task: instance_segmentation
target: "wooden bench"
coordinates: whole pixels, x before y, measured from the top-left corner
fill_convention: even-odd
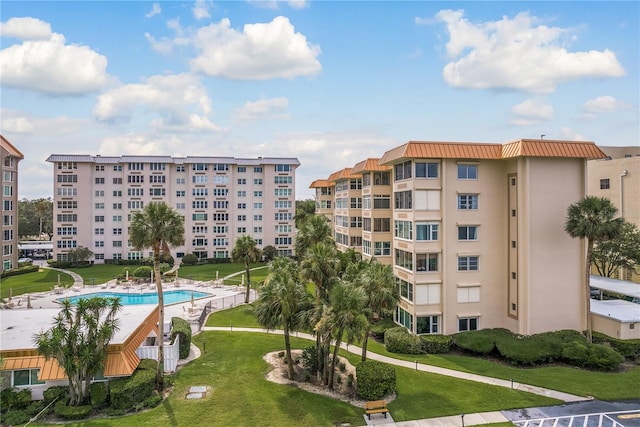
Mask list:
[[[376,401],[369,401],[365,402],[365,411],[369,420],[371,419],[371,414],[383,413],[385,418],[388,412],[389,412],[386,406],[387,405],[386,401],[382,400]]]

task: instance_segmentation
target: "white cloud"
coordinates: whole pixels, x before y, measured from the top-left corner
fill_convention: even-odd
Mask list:
[[[80,95],[99,90],[106,82],[109,77],[106,72],[107,61],[106,57],[85,46],[65,44],[65,39],[63,35],[51,32],[47,23],[31,18],[18,18],[7,21],[3,26],[3,32],[31,38],[19,44],[15,44],[0,50],[0,69],[3,85],[41,92],[53,95]],[[48,39],[41,39],[48,34]]]
[[[288,99],[280,96],[279,98],[263,99],[256,101],[247,101],[244,106],[238,109],[234,113],[234,120],[242,122],[270,119],[291,119],[290,115],[287,113]]]
[[[247,24],[241,33],[229,27],[231,22],[226,18],[217,23],[199,29],[195,38],[195,46],[201,55],[191,61],[192,70],[212,76],[219,76],[231,79],[244,80],[264,80],[276,78],[284,78],[291,79],[299,76],[314,75],[320,72],[322,67],[317,58],[321,52],[318,46],[309,44],[305,36],[296,32],[293,26],[286,17],[279,16],[269,23]]]
[[[163,37],[159,40],[158,40],[149,33],[145,32],[145,37],[150,44],[153,50],[164,55],[168,55],[172,53],[174,46],[186,46],[192,44],[193,42],[192,38],[187,35],[185,30],[184,30],[181,25],[178,18],[167,21],[167,27],[175,32],[175,38]]]
[[[586,101],[583,107],[585,113],[585,117],[592,118],[598,113],[614,112],[619,110],[628,109],[632,107],[631,105],[623,101],[617,99],[611,96],[601,96],[596,98]]]
[[[435,15],[438,20],[445,23],[450,36],[446,45],[447,53],[452,60],[444,67],[443,76],[446,83],[455,87],[478,89],[512,89],[538,93],[546,93],[553,92],[559,83],[586,78],[620,77],[626,74],[617,59],[615,53],[607,49],[600,51],[569,52],[564,45],[573,30],[540,24],[538,19],[526,12],[520,13],[512,18],[504,17],[500,20],[481,23],[473,23],[466,19],[462,10],[442,10]]]
[[[209,6],[206,0],[196,0],[194,7],[192,9],[193,14],[194,18],[198,20],[203,19],[210,18],[209,7]]]
[[[100,121],[120,123],[130,121],[137,107],[143,107],[145,112],[161,115],[161,119],[154,119],[150,124],[159,129],[185,131],[218,130],[205,116],[212,114],[211,100],[205,88],[197,77],[189,74],[178,74],[176,75],[157,75],[149,77],[144,83],[136,84],[126,84],[99,96],[94,111],[95,117]]]
[[[552,119],[554,115],[554,110],[553,106],[545,103],[538,99],[528,99],[516,105],[512,109],[512,113],[516,116],[511,123],[520,126],[528,126]]]
[[[152,9],[146,14],[145,15],[146,18],[150,18],[161,13],[161,11],[162,11],[160,6],[157,2],[152,5]]]
[[[2,119],[0,123],[1,128],[3,133],[8,133],[27,134],[33,132],[35,128],[33,123],[26,117],[24,116],[8,117],[4,111],[2,111]]]
[[[99,147],[98,154],[105,155],[120,155],[124,154],[133,155],[172,155],[184,145],[181,139],[173,135],[134,133],[105,138]]]
[[[294,9],[303,9],[309,6],[309,5],[308,1],[304,0],[292,0],[288,1],[288,3],[289,6]]]
[[[27,17],[19,17],[15,18],[11,18],[7,21],[0,24],[0,35],[3,37],[10,37],[25,40],[46,40],[50,39],[52,32],[50,24],[37,18]]]
[[[585,141],[589,140],[586,137],[576,132],[570,128],[568,127],[562,127],[559,133],[559,137],[556,139],[566,140]]]

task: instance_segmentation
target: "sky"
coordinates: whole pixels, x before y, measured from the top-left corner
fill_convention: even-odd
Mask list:
[[[46,160],[50,154],[211,156],[258,157],[296,157],[301,164],[296,173],[296,199],[313,198],[310,183],[369,158],[379,158],[388,150],[412,140],[502,143],[523,138],[588,140],[604,146],[640,145],[640,1],[553,1],[515,2],[395,1],[44,1],[4,1],[0,10],[0,132],[26,156],[20,163],[19,198],[33,199],[53,196],[53,167]]]

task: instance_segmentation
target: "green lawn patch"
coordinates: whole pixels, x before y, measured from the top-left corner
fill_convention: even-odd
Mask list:
[[[49,269],[41,269],[40,271],[7,277],[0,280],[0,298],[7,298],[9,295],[9,291],[11,288],[12,295],[15,296],[28,293],[50,291],[57,283],[59,274],[60,276],[60,282],[62,286],[68,287],[73,285],[73,278],[68,274]]]
[[[208,318],[205,326],[226,327],[232,326],[239,327],[262,328],[262,327],[257,321],[255,315],[255,308],[253,304],[242,304],[244,305],[239,305],[230,309],[212,313]]]

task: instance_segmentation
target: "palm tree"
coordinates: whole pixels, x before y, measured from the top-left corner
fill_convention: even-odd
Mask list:
[[[326,218],[322,215],[311,215],[301,222],[297,233],[294,247],[296,256],[300,259],[304,258],[305,254],[311,247],[318,243],[324,243],[328,245],[335,246],[335,242],[331,235],[331,229]]]
[[[565,223],[564,229],[571,237],[585,239],[587,251],[585,261],[585,278],[584,276],[585,290],[584,296],[586,303],[586,326],[587,342],[592,343],[592,330],[590,308],[590,276],[593,248],[598,243],[613,238],[620,233],[622,218],[616,218],[617,209],[608,199],[594,196],[587,196],[580,201],[569,206]]]
[[[243,262],[245,266],[246,282],[246,287],[245,304],[249,303],[250,295],[250,264],[259,261],[261,256],[261,252],[257,247],[257,241],[248,235],[243,235],[238,238],[232,251],[232,260],[235,262]]]
[[[120,300],[116,298],[96,298],[80,299],[75,305],[68,299],[64,299],[61,303],[62,308],[59,314],[55,317],[53,327],[47,331],[37,334],[34,338],[38,352],[47,359],[54,358],[65,371],[69,382],[70,406],[83,405],[89,398],[90,383],[92,378],[103,370],[109,342],[117,330],[119,322],[115,315],[121,308]]]
[[[328,320],[330,327],[333,332],[334,344],[334,350],[329,371],[328,388],[333,388],[335,369],[338,357],[338,353],[342,342],[344,333],[347,332],[347,342],[353,342],[354,339],[360,338],[368,326],[368,320],[364,310],[367,300],[367,296],[363,288],[344,281],[340,281],[333,287],[330,300],[331,304],[331,308],[328,314],[329,318]]]
[[[260,291],[260,296],[257,301],[255,313],[259,323],[268,329],[283,328],[289,379],[294,380],[294,363],[291,355],[290,332],[297,329],[301,324],[301,313],[309,307],[310,297],[303,281],[299,275],[297,262],[289,258],[280,257],[275,259],[271,262],[268,275]]]
[[[369,333],[373,322],[390,313],[392,313],[399,301],[398,289],[395,285],[395,280],[391,266],[384,265],[373,258],[361,274],[358,280],[358,284],[364,289],[367,296],[367,300],[365,312],[368,316],[369,322],[365,332],[362,344],[362,361],[366,361],[366,356]]]
[[[296,201],[296,213],[294,217],[295,225],[298,230],[304,222],[315,214],[316,204],[315,199],[308,199],[306,200],[302,200]]]
[[[160,267],[160,256],[170,254],[170,246],[177,246],[183,244],[184,238],[184,223],[181,215],[164,202],[154,202],[148,204],[140,211],[133,212],[130,228],[130,239],[133,246],[136,250],[142,250],[150,247],[153,252],[153,264],[155,283],[158,295],[159,314],[158,327],[158,353],[157,376],[157,391],[163,391],[164,355],[164,303]]]

